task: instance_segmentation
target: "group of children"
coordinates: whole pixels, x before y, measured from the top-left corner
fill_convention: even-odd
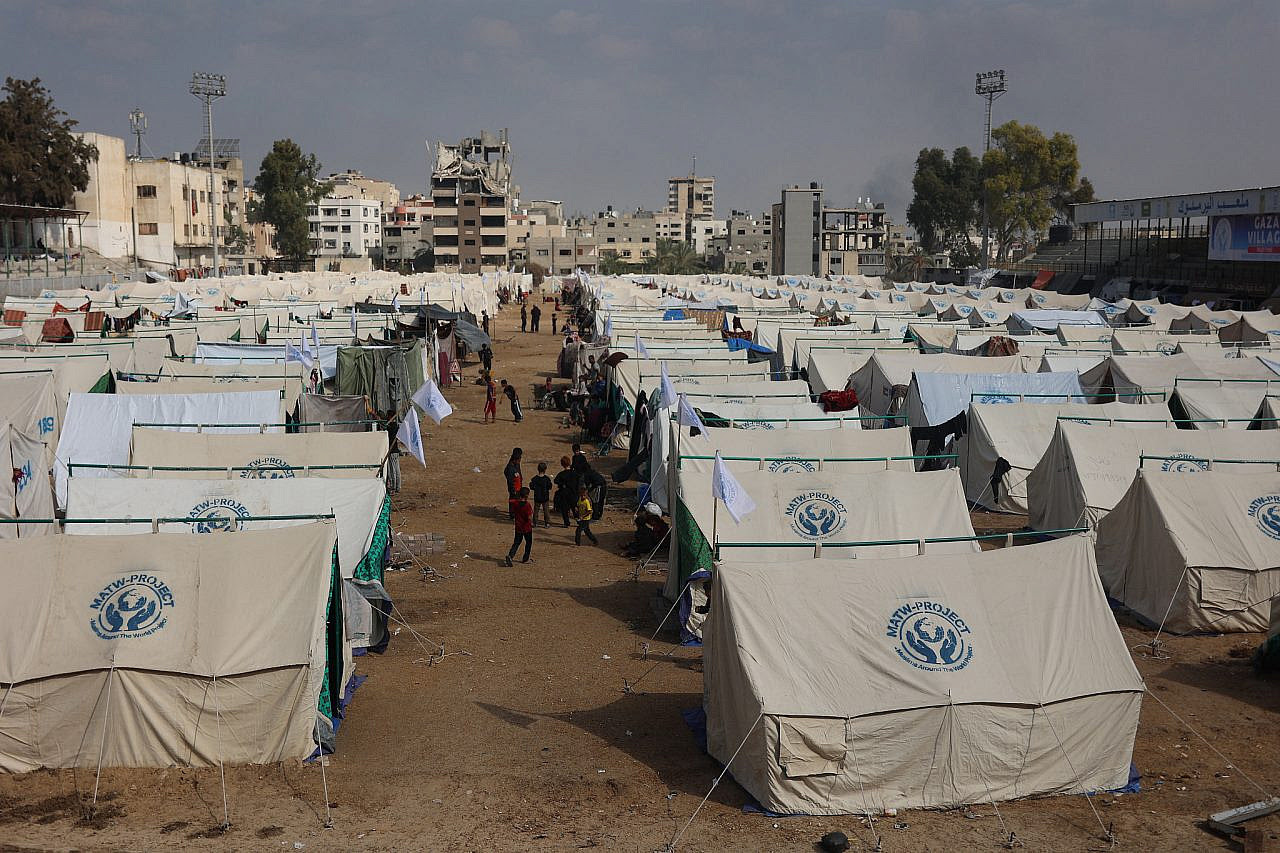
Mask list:
[[[523,450],[516,447],[504,472],[509,495],[509,516],[514,522],[515,533],[511,547],[503,562],[504,566],[511,567],[516,553],[522,543],[524,547],[522,563],[529,563],[532,544],[532,534],[540,511],[544,526],[550,528],[549,514],[553,481],[547,474],[547,463],[541,462],[537,465],[538,474],[531,479],[528,486],[524,486],[519,468]],[[586,484],[579,486],[576,502],[571,510],[576,521],[575,544],[580,546],[584,535],[594,544],[599,545],[598,540],[590,528],[594,510]]]

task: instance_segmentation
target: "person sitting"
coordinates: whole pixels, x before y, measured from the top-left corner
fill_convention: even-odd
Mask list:
[[[624,555],[629,557],[646,556],[658,548],[669,532],[670,528],[668,524],[662,517],[660,508],[655,503],[647,503],[638,512],[635,519],[636,534],[633,541],[624,546]]]

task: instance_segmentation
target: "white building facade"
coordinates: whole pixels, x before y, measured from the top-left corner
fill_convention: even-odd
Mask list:
[[[381,222],[382,218],[381,202],[365,198],[345,198],[327,197],[308,207],[308,221],[313,256],[324,258],[345,258],[380,257],[382,244]]]

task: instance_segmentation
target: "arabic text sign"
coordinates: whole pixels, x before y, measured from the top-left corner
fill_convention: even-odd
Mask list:
[[[1218,216],[1209,218],[1209,260],[1280,261],[1280,214],[1270,214]]]

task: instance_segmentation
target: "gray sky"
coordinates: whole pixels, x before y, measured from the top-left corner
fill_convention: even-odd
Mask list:
[[[788,2],[784,0],[528,0],[500,3],[477,0],[272,0],[268,2],[5,0],[0,20],[0,67],[6,75],[42,78],[81,127],[128,138],[128,112],[137,104],[149,115],[148,147],[157,154],[192,148],[201,131],[199,104],[186,90],[192,70],[224,72],[231,95],[215,106],[215,135],[239,137],[250,174],[276,138],[290,137],[318,155],[326,171],[351,168],[394,181],[404,193],[426,189],[429,174],[423,142],[509,127],[523,198],[562,198],[570,211],[661,206],[668,175],[688,173],[696,152],[699,173],[717,177],[717,210],[765,208],[786,184],[821,181],[834,204],[870,195],[899,214],[909,200],[913,157],[924,146],[982,148],[982,101],[972,92],[974,72],[1006,68],[1011,92],[996,102],[995,123],[1013,118],[1076,135],[1084,169],[1103,198],[1280,183],[1280,112],[1274,62],[1280,39],[1280,1],[1218,2],[1211,0],[1028,2],[953,0],[934,2]]]

